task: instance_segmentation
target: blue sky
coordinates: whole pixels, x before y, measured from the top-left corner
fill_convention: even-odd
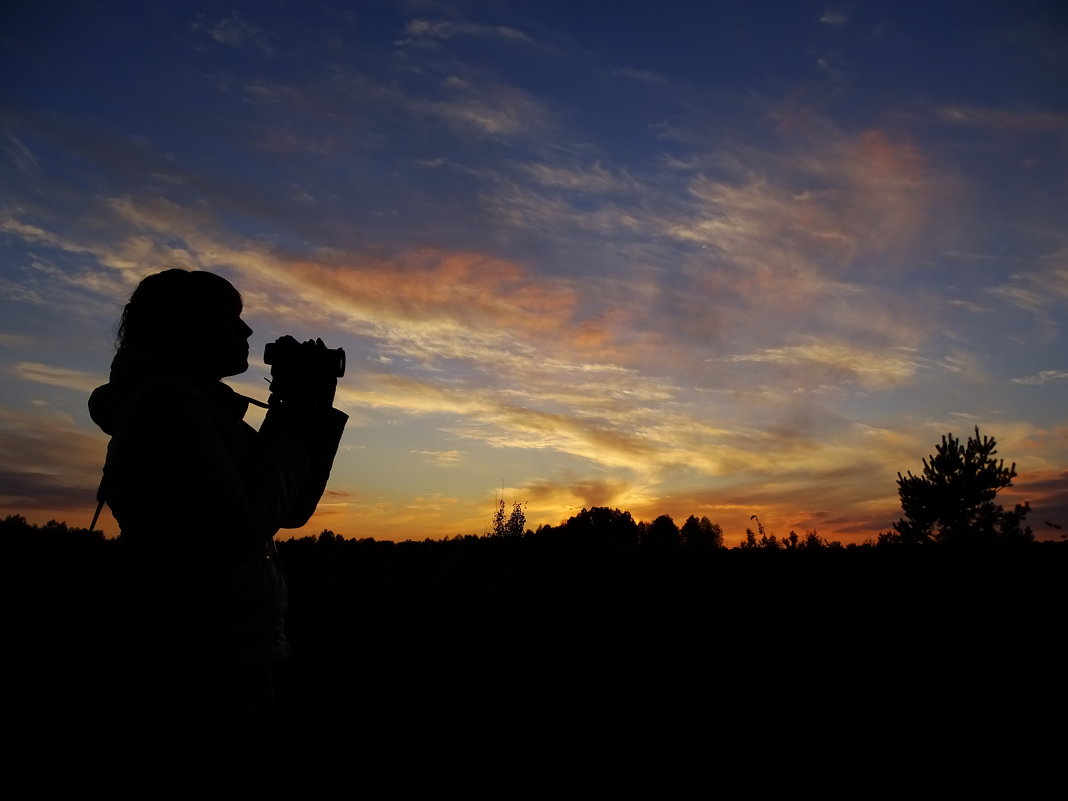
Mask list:
[[[899,518],[896,473],[918,469],[944,433],[993,435],[1020,475],[1002,503],[1030,501],[1037,535],[1059,536],[1044,520],[1068,526],[1068,370],[1063,329],[1068,298],[1068,14],[1055,3],[578,3],[530,2],[192,3],[46,2],[5,6],[0,23],[0,374],[0,512],[87,524],[107,439],[87,419],[86,394],[106,378],[118,311],[141,276],[173,264],[219,272],[243,291],[254,351],[281,334],[321,338],[349,353],[338,404],[352,416],[325,500],[307,530],[398,539],[485,532],[498,496],[525,503],[529,524],[556,523],[593,504],[627,509],[638,519],[708,515],[736,542],[755,513],[771,532],[810,531],[847,542],[870,538]],[[234,387],[263,398],[267,369],[255,358]]]

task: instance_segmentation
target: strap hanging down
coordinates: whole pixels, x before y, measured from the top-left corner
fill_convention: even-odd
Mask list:
[[[104,501],[102,498],[98,503],[89,528],[88,530],[91,535],[94,530],[100,514],[104,505]]]
[[[106,494],[105,490],[106,478],[106,472],[102,477],[96,493],[96,497],[98,501],[95,512],[93,516],[92,521],[88,530],[91,535],[94,530],[99,517],[105,503]]]

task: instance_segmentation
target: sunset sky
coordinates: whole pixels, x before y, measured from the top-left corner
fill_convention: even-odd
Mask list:
[[[497,497],[524,503],[529,527],[558,523],[587,506],[616,506],[640,520],[709,516],[736,545],[755,514],[771,534],[816,532],[848,543],[873,538],[900,517],[896,473],[919,470],[944,433],[993,435],[1020,475],[1000,503],[1030,502],[1036,537],[1057,539],[1068,522],[1068,10],[1059,2],[465,2],[42,2],[4,4],[0,22],[0,514],[89,525],[107,439],[88,419],[86,396],[107,378],[118,312],[140,278],[167,265],[206,269],[225,275],[243,292],[254,352],[249,372],[229,382],[241,392],[266,399],[262,345],[283,334],[321,338],[349,355],[336,404],[351,416],[326,497],[302,535],[330,528],[347,537],[418,539],[487,532]]]

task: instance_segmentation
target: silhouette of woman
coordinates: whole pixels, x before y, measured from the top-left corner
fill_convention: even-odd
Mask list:
[[[247,371],[250,329],[242,319],[242,297],[228,281],[210,272],[169,269],[143,278],[122,312],[109,382],[91,393],[90,416],[110,436],[100,493],[120,525],[119,539],[140,577],[128,591],[133,625],[126,625],[120,669],[126,681],[128,743],[165,760],[196,750],[201,764],[228,763],[235,767],[258,754],[273,695],[272,666],[290,653],[283,629],[288,592],[272,538],[280,528],[299,527],[308,521],[323,493],[347,417],[332,406],[338,377],[325,371],[299,370],[287,377],[285,398],[273,396],[259,431],[242,421],[249,403],[220,380]],[[320,339],[299,347],[326,349]]]

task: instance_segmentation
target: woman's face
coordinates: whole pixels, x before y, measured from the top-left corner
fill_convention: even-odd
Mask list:
[[[239,305],[228,304],[224,307],[215,309],[204,316],[198,345],[201,352],[201,361],[215,379],[241,374],[248,369],[249,339],[253,331],[241,318],[241,309]]]

